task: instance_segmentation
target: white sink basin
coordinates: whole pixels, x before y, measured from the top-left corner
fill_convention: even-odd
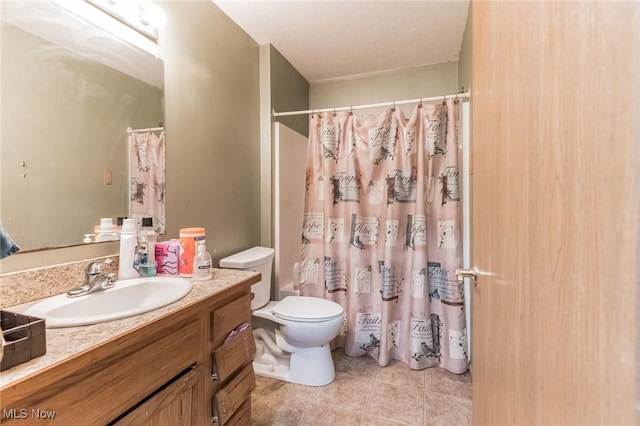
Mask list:
[[[51,328],[72,327],[100,323],[113,320],[125,318],[144,313],[170,304],[186,296],[192,289],[192,283],[186,279],[175,277],[150,277],[118,281],[113,288],[74,298],[70,298],[63,294],[50,297],[35,304],[26,310],[24,314],[45,319],[46,327]]]

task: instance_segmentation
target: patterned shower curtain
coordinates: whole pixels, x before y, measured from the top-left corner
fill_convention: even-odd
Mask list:
[[[333,300],[343,306],[346,314],[341,332],[335,342],[351,357],[368,355],[377,359],[379,365],[385,366],[393,359],[399,359],[415,370],[438,365],[455,373],[464,373],[468,366],[463,285],[456,280],[455,269],[461,267],[461,213],[458,171],[458,144],[460,132],[460,105],[456,99],[440,103],[416,106],[408,119],[400,109],[391,108],[376,116],[357,116],[349,112],[312,115],[310,121],[305,208],[302,238],[301,294]]]
[[[139,221],[149,217],[153,219],[153,228],[158,235],[166,233],[165,170],[165,160],[166,144],[165,133],[162,129],[158,135],[150,131],[145,132],[129,131],[130,198],[129,217]]]

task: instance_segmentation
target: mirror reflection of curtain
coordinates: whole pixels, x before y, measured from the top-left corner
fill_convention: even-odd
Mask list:
[[[159,234],[164,234],[166,229],[165,203],[165,133],[162,129],[159,134],[149,131],[138,132],[134,130],[129,132],[130,160],[130,198],[129,217],[134,218],[139,224],[143,218],[152,218],[154,231]]]
[[[310,119],[302,257],[301,295],[326,298],[341,304],[347,313],[344,326],[336,342],[350,356],[371,355],[384,367],[393,359],[399,359],[414,369],[439,366],[456,373],[464,373],[468,367],[463,285],[458,281],[454,271],[462,266],[461,213],[457,158],[460,124],[460,105],[456,99],[441,103],[416,106],[408,119],[400,109],[391,108],[376,116],[357,116],[348,112],[316,115]]]

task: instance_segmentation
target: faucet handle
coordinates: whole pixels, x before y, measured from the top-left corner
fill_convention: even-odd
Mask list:
[[[115,273],[112,273],[108,274],[103,285],[105,289],[111,288],[115,286],[116,278]]]
[[[90,262],[87,266],[86,270],[86,274],[89,275],[97,275],[101,273],[101,269],[102,265],[107,265],[112,263],[112,259],[108,258],[103,261],[104,262],[94,261]]]

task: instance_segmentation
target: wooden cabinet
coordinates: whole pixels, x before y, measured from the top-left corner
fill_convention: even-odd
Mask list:
[[[216,310],[211,312],[211,338],[210,342],[211,364],[211,384],[208,395],[208,404],[211,408],[211,420],[213,424],[225,425],[230,424],[242,424],[244,418],[250,419],[251,392],[255,387],[255,379],[252,362],[256,349],[250,324],[251,320],[250,304],[252,295],[247,294]],[[240,332],[238,327],[244,324],[249,325]]]
[[[25,419],[33,419],[37,410],[54,414],[47,419],[48,425],[91,424],[143,425],[250,425],[251,406],[251,392],[256,385],[251,362],[256,351],[250,327],[239,333],[234,332],[242,323],[250,323],[250,286],[257,280],[249,279],[234,286],[154,320],[43,370],[0,389],[0,424],[23,424]],[[234,338],[224,342],[232,331]]]

